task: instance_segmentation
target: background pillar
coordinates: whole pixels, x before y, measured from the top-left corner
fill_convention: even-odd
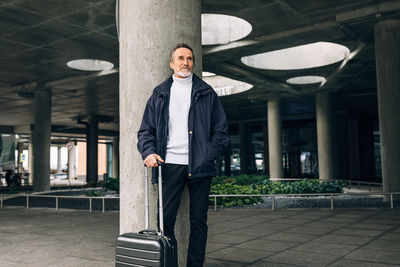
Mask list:
[[[23,171],[23,164],[22,157],[24,145],[24,143],[20,142],[18,142],[17,145],[18,156],[17,159],[17,171],[18,173],[22,173]]]
[[[34,164],[33,155],[33,138],[34,134],[32,130],[29,135],[29,139],[28,156],[28,163],[29,173],[28,184],[31,185],[33,184],[33,177],[34,173],[33,169]]]
[[[227,176],[230,176],[231,174],[231,151],[230,146],[224,154],[224,160],[225,170],[225,174],[223,175]]]
[[[87,168],[86,170],[87,176],[86,174],[86,179],[88,186],[96,186],[98,181],[98,122],[96,118],[91,117],[87,125],[87,159],[86,164]]]
[[[349,117],[347,121],[348,141],[348,148],[349,170],[349,177],[347,177],[351,180],[358,180],[361,178],[360,159],[360,151],[359,144],[360,146],[359,137],[359,123],[357,118]]]
[[[240,153],[240,173],[243,174],[249,174],[250,172],[250,159],[249,155],[250,151],[249,144],[249,127],[247,123],[239,123],[239,133],[240,141],[239,139]]]
[[[61,146],[57,146],[57,168],[56,173],[58,174],[62,173],[61,155],[62,154],[61,151]]]
[[[263,174],[269,174],[269,155],[268,136],[268,126],[267,124],[263,124],[262,128],[263,130],[263,150],[264,154],[263,163]]]
[[[34,151],[34,155],[33,159],[34,163],[34,191],[50,191],[50,149],[51,139],[50,141],[51,133],[51,91],[42,84],[39,84],[35,90],[34,103]]]
[[[387,20],[378,23],[375,27],[375,44],[376,66],[377,77],[378,99],[379,120],[381,148],[382,168],[382,174],[383,188],[384,192],[400,192],[400,186],[400,117],[400,53],[399,49],[400,45],[400,20]]]
[[[68,179],[71,180],[75,179],[76,175],[76,147],[74,142],[69,142],[70,145],[66,148],[68,148]]]
[[[143,161],[140,155],[136,150],[137,138],[137,132],[139,128],[145,105],[155,86],[165,80],[172,72],[169,66],[170,51],[178,42],[186,42],[194,49],[195,59],[195,73],[201,76],[202,63],[201,40],[201,0],[174,0],[168,1],[148,0],[144,1],[134,0],[122,0],[119,7],[120,67],[120,214],[120,233],[144,229],[144,172]],[[188,193],[186,188],[178,214],[175,230],[179,248],[179,266],[186,266],[186,258],[189,230],[188,210],[189,206]],[[152,186],[150,201],[151,211],[151,228],[155,229],[156,221],[154,217],[156,213],[156,192]]]
[[[114,178],[119,177],[119,139],[116,137],[113,138],[112,149],[112,177]]]
[[[280,106],[280,100],[269,100],[267,105],[268,107],[268,136],[269,154],[269,158],[270,178],[284,178],[283,172],[282,151],[281,117]]]
[[[316,108],[317,130],[318,154],[318,161],[319,179],[324,180],[329,180],[334,178],[333,161],[332,133],[331,120],[330,95],[330,93],[326,91],[322,92],[317,92],[316,97]]]

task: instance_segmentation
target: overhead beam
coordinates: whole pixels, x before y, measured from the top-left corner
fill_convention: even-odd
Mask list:
[[[336,19],[337,23],[346,23],[368,18],[371,17],[379,17],[384,13],[396,11],[400,11],[400,2],[398,1],[391,1],[389,2],[382,2],[378,4],[346,12],[341,13],[336,15]]]
[[[334,70],[332,72],[326,79],[326,81],[322,83],[321,84],[317,90],[318,91],[320,91],[329,90],[329,89],[328,85],[332,84],[337,78],[339,74],[343,72],[346,68],[348,62],[350,61],[359,54],[361,50],[365,47],[365,44],[362,42],[360,40],[355,50],[353,51],[348,55],[346,57],[338,67]],[[342,88],[338,88],[334,91],[340,90]],[[364,68],[361,69],[364,70]]]
[[[55,80],[51,80],[47,81],[44,82],[46,87],[51,88],[57,87],[57,86],[69,83],[76,82],[82,82],[90,80],[94,78],[106,75],[114,74],[119,72],[119,71],[116,67],[115,69],[109,70],[92,72],[90,73],[77,76],[73,76]],[[27,89],[34,89],[37,84],[37,82],[30,82],[32,83],[28,83],[11,86],[0,85],[0,89],[17,90],[22,88]]]
[[[203,56],[229,51],[230,52],[235,52],[235,57],[239,57],[248,55],[248,49],[253,48],[251,49],[261,46],[264,52],[272,51],[273,50],[287,48],[282,46],[282,44],[289,43],[291,47],[296,45],[300,45],[319,40],[318,37],[312,38],[307,34],[312,33],[316,36],[322,36],[315,32],[323,31],[320,33],[322,33],[328,29],[336,28],[339,24],[361,19],[372,16],[379,16],[383,13],[391,12],[400,10],[400,2],[385,2],[370,6],[342,13],[336,15],[335,20],[331,20],[306,26],[270,34],[264,35],[251,39],[241,40],[222,45],[203,48]],[[280,48],[273,45],[275,41],[279,41]],[[284,38],[291,38],[292,42],[284,42]],[[267,41],[269,45],[264,45]],[[307,38],[303,38],[305,34]]]
[[[276,49],[271,46],[270,42],[275,41],[279,41],[281,47],[285,42],[281,40],[287,38],[292,38],[298,45],[305,44],[310,42],[310,38],[303,38],[300,36],[309,33],[313,33],[316,31],[325,31],[330,28],[333,28],[337,26],[336,21],[332,20],[323,22],[284,31],[260,36],[252,39],[237,41],[222,45],[215,46],[203,49],[203,55],[209,55],[229,50],[230,53],[233,50],[238,50],[238,51],[242,48],[246,48],[243,52],[241,56],[245,56],[248,55],[248,50],[250,47],[254,47],[262,45],[268,42],[268,46],[264,46],[265,48],[265,52],[267,52]],[[289,46],[293,46],[293,42],[291,42]],[[235,51],[235,56],[237,55],[237,51]],[[282,49],[283,47],[279,48]]]

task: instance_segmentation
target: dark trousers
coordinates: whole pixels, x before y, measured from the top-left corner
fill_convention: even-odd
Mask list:
[[[187,266],[191,267],[198,266],[203,266],[207,237],[207,214],[209,203],[209,196],[211,184],[211,177],[192,179],[188,179],[188,165],[165,164],[163,174],[163,197],[164,219],[164,234],[170,238],[175,239],[174,230],[177,212],[179,207],[181,196],[185,186],[187,185],[190,197],[190,234],[187,261]]]

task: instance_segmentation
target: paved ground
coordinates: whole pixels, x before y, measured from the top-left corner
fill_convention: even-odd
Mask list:
[[[209,211],[209,240],[207,250],[207,267],[226,266],[384,266],[400,266],[400,209],[338,209],[333,211],[326,209],[300,209],[271,211],[260,209],[241,209]],[[18,207],[0,207],[0,266],[89,266],[114,266],[114,242],[118,234],[118,212],[94,212],[66,210],[43,209],[39,208],[29,209]]]

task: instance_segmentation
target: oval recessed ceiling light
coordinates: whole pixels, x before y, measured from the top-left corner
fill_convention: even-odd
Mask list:
[[[72,60],[68,62],[67,61],[67,66],[73,69],[81,70],[86,71],[102,71],[109,70],[113,69],[114,65],[110,62],[104,60],[92,59],[78,59],[76,60]]]
[[[329,65],[341,61],[347,57],[350,53],[348,48],[339,44],[327,42],[318,42],[294,47],[243,57],[242,56],[241,61],[248,66],[256,68],[272,70],[284,70],[305,69],[319,67]]]
[[[312,84],[321,83],[325,83],[327,79],[321,76],[300,76],[298,77],[294,77],[287,80],[286,82],[290,84],[299,85]]]
[[[218,75],[213,75],[215,76],[208,76],[203,77],[203,80],[210,85],[211,85],[218,96],[224,96],[241,93],[250,89],[254,86],[254,85],[243,82]]]
[[[224,44],[241,39],[247,36],[252,30],[251,24],[244,20],[240,18],[234,16],[215,14],[201,14],[202,40],[202,45],[209,45]]]
[[[202,77],[211,77],[216,75],[216,74],[211,72],[203,71],[202,73]]]

